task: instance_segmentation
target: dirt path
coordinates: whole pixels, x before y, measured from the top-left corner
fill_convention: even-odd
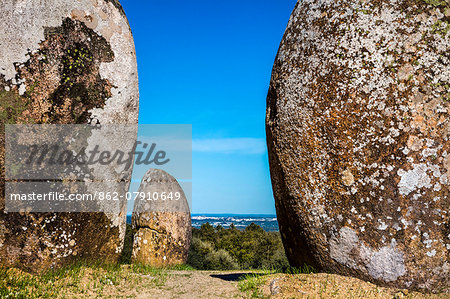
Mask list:
[[[449,298],[447,294],[435,295],[385,288],[354,278],[324,273],[290,275],[282,274],[266,275],[258,271],[250,272],[241,271],[233,272],[205,271],[171,271],[170,276],[163,287],[150,289],[144,292],[135,294],[136,298],[251,298],[255,297],[260,298],[336,298],[340,299],[355,298],[373,298],[380,299],[403,298],[419,299],[432,298]],[[250,286],[245,292],[241,292],[238,287],[238,280],[250,273],[256,273],[246,285]]]
[[[87,292],[83,291],[83,298],[159,298],[246,298],[246,294],[238,289],[238,280],[242,277],[251,272],[241,271],[214,271],[166,270],[164,274],[160,273],[156,275],[150,274],[146,275],[134,273],[128,273],[120,279],[114,283],[109,284],[107,283],[100,289],[90,283],[92,275],[88,273],[84,277],[85,281],[78,290],[83,290],[90,289]],[[78,298],[79,292],[70,292],[70,294],[66,294],[68,298]]]
[[[267,271],[207,271],[158,269],[135,265],[123,265],[119,267],[99,267],[85,266],[69,268],[61,273],[57,272],[52,276],[34,276],[15,269],[10,269],[4,273],[0,280],[0,297],[4,298],[11,294],[13,298],[110,298],[159,298],[288,298],[377,298],[381,299],[404,298],[418,299],[427,298],[450,298],[448,293],[432,295],[385,288],[355,278],[323,273],[301,274],[272,274]]]
[[[243,298],[244,294],[238,290],[238,285],[237,281],[243,272],[194,271],[171,271],[164,286],[156,288],[142,290],[143,292],[135,294],[136,298]]]

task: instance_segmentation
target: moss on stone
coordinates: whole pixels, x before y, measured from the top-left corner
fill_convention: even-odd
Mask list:
[[[20,115],[26,110],[28,103],[15,92],[13,91],[8,91],[4,90],[0,92],[0,123],[5,124],[12,124],[16,123]]]
[[[439,20],[437,22],[432,25],[432,33],[441,35],[442,38],[444,38],[447,34],[450,29],[450,25],[447,21],[443,21]]]
[[[449,5],[447,1],[445,0],[422,0],[425,2],[430,5],[435,6],[433,7],[443,6],[447,6]]]
[[[114,61],[114,53],[105,38],[101,36],[81,22],[66,17],[60,27],[45,27],[45,40],[41,42],[39,51],[27,54],[31,57],[22,68],[17,67],[17,71],[21,78],[26,82],[28,87],[27,94],[31,101],[46,104],[37,106],[42,110],[31,112],[32,116],[36,114],[42,123],[86,123],[91,117],[89,111],[93,108],[102,108],[107,100],[111,95],[112,84],[107,80],[100,78],[100,63]],[[53,82],[56,78],[60,82]]]

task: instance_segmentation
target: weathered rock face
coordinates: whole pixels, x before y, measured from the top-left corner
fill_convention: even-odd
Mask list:
[[[109,124],[138,124],[138,83],[136,59],[132,34],[122,8],[117,0],[35,0],[27,1],[5,0],[0,7],[0,112],[1,131],[0,138],[0,167],[1,171],[0,198],[0,266],[13,266],[36,272],[65,264],[76,258],[100,258],[104,261],[115,261],[121,253],[125,231],[126,203],[122,208],[120,214],[92,213],[4,213],[5,170],[4,165],[4,124],[25,123],[80,124],[92,123]],[[128,175],[110,173],[113,178],[122,178]]]
[[[446,1],[401,0],[397,1],[340,1],[306,0],[299,1],[291,17],[275,62],[268,97],[266,124],[271,174],[280,229],[289,260],[295,266],[308,263],[325,270],[358,277],[384,285],[432,291],[449,290],[450,262],[449,183],[450,179],[449,66],[449,7]]]
[[[158,198],[155,200],[144,200],[136,199],[132,219],[134,238],[132,256],[132,261],[136,263],[140,263],[156,267],[171,266],[186,263],[192,233],[190,211],[187,200],[183,191],[176,179],[162,170],[152,169],[145,174],[138,192],[145,195],[147,199],[151,196],[152,199]]]

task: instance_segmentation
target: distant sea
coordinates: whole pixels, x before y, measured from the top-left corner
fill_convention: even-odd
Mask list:
[[[202,224],[207,223],[207,222],[216,227],[220,225],[225,228],[229,228],[232,223],[238,229],[242,230],[252,223],[254,223],[262,227],[266,231],[279,231],[276,215],[249,214],[248,215],[238,214],[192,214],[192,226],[196,228],[200,228]],[[127,222],[131,224],[131,217],[129,214],[127,217]]]

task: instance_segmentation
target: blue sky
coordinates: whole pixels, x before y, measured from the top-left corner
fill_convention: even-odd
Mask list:
[[[296,0],[240,0],[177,1],[153,0],[148,1],[122,0],[122,4],[129,20],[135,40],[140,82],[140,124],[192,124],[193,146],[192,187],[193,213],[274,214],[275,210],[271,187],[265,138],[265,104],[272,66],[279,45]]]

